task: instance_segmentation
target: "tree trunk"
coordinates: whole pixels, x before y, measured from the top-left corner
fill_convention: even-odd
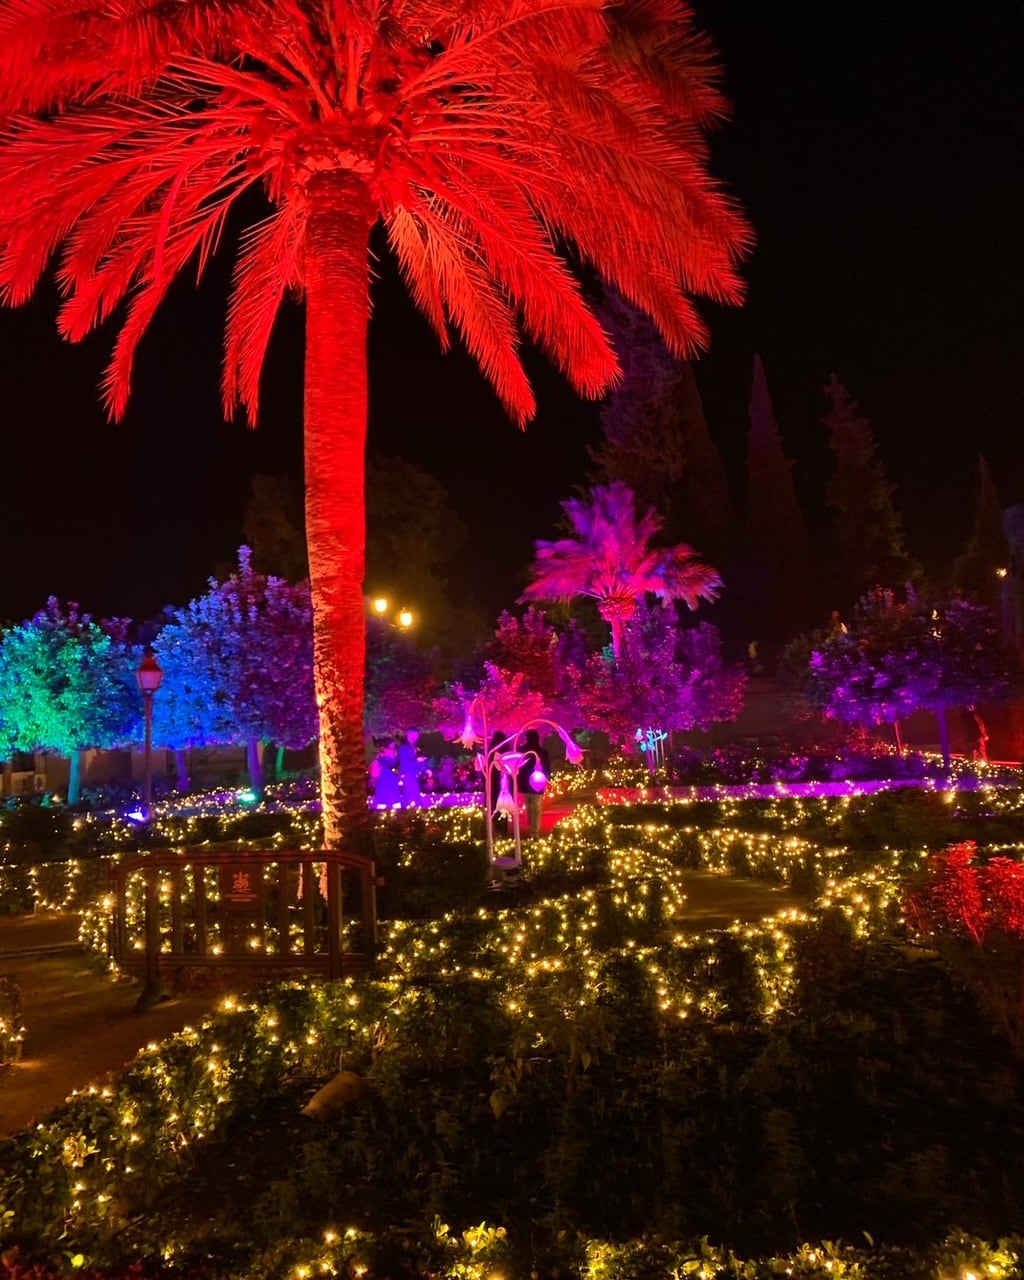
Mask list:
[[[936,710],[938,724],[940,747],[943,758],[944,767],[947,771],[951,765],[951,749],[948,710],[945,706],[939,706]]]
[[[67,800],[69,807],[77,804],[81,796],[82,756],[81,751],[73,750],[70,754],[70,767]]]
[[[176,748],[174,753],[176,772],[176,788],[179,793],[186,794],[191,790],[188,763],[188,758],[184,749]]]
[[[275,783],[280,783],[284,776],[285,755],[287,748],[282,745],[278,745],[275,756],[274,777]]]
[[[246,741],[247,766],[249,775],[250,789],[262,799],[265,786],[263,766],[262,744],[259,739],[251,738]]]
[[[324,848],[340,848],[352,831],[369,826],[363,735],[365,624],[363,581],[365,569],[365,446],[367,419],[367,355],[370,201],[364,184],[346,172],[320,172],[310,178],[305,262],[306,308],[305,394],[304,405],[305,511],[313,621],[315,690],[320,722],[319,752]]]

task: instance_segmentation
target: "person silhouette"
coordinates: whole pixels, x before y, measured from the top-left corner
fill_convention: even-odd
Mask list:
[[[551,771],[549,752],[541,744],[539,733],[536,729],[528,729],[524,736],[522,749],[526,755],[517,775],[518,789],[525,801],[530,837],[538,837],[541,833],[541,824],[543,796]]]
[[[419,729],[409,728],[398,745],[397,752],[398,768],[401,784],[401,801],[404,808],[417,807],[420,803],[421,796],[419,776],[420,758],[417,752],[417,744],[419,737]]]
[[[384,741],[370,769],[370,776],[374,784],[374,807],[378,809],[390,809],[398,806],[401,801],[400,786],[398,772],[398,753],[395,739],[391,738]]]

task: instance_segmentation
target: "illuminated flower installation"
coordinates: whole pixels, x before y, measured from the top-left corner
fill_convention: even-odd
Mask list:
[[[583,751],[562,726],[543,716],[535,717],[522,724],[515,732],[496,742],[492,742],[488,729],[488,703],[482,695],[477,695],[466,705],[464,726],[457,740],[468,750],[478,745],[484,748],[477,754],[477,769],[483,774],[485,819],[488,859],[494,863],[493,811],[507,813],[515,819],[516,861],[521,861],[518,830],[518,801],[515,792],[517,771],[525,758],[515,749],[520,736],[530,729],[544,727],[559,736],[564,744],[567,762],[578,766],[583,760]],[[492,804],[492,767],[497,767],[502,775],[497,804]]]

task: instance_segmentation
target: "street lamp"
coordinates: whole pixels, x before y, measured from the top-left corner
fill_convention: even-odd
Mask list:
[[[144,778],[143,787],[143,810],[148,821],[151,811],[152,781],[152,718],[153,698],[161,684],[164,673],[151,649],[147,649],[136,671],[136,680],[144,698],[145,714]]]

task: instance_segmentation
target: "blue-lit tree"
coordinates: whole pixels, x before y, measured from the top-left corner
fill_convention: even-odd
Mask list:
[[[213,744],[245,743],[252,786],[259,792],[263,785],[261,745],[270,741],[286,747],[303,747],[317,737],[317,719],[312,666],[312,623],[308,584],[291,585],[283,579],[254,572],[248,547],[241,547],[238,570],[222,583],[211,578],[209,592],[173,613],[153,645],[166,677],[154,706],[154,740],[174,749]]]
[[[5,758],[14,753],[39,751],[67,756],[71,764],[67,800],[70,805],[78,802],[81,788],[81,751],[92,748],[107,749],[129,745],[141,736],[141,702],[134,675],[140,652],[126,642],[127,623],[120,621],[97,623],[74,603],[63,606],[52,596],[44,609],[30,619],[5,631],[0,639],[0,752]]]

